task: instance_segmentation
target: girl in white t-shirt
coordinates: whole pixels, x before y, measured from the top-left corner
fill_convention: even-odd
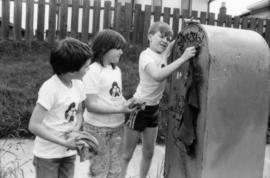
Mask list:
[[[117,65],[122,54],[126,41],[122,35],[115,31],[107,29],[101,31],[96,35],[92,44],[93,56],[93,62],[90,66],[89,70],[83,78],[83,82],[85,86],[87,98],[85,102],[86,108],[84,115],[84,121],[83,125],[84,131],[99,135],[99,144],[101,148],[99,152],[91,161],[89,173],[91,178],[99,177],[106,178],[112,177],[114,178],[118,177],[121,171],[121,152],[120,148],[122,141],[122,135],[124,119],[124,114],[135,110],[128,107],[130,103],[126,101],[122,94],[122,77],[120,68]]]
[[[73,131],[78,131],[81,126],[82,120],[82,103],[85,98],[84,86],[81,80],[83,76],[87,71],[91,61],[92,54],[90,46],[80,41],[73,38],[66,38],[57,43],[57,45],[52,49],[50,57],[50,63],[53,69],[54,75],[42,84],[38,94],[38,98],[29,123],[29,130],[36,135],[34,143],[34,158],[33,162],[35,167],[37,178],[73,178],[74,174],[74,164],[76,156],[76,147],[84,145],[84,143],[75,139],[76,138],[69,135]]]
[[[139,103],[145,103],[146,105],[144,110],[133,112],[126,121],[124,131],[124,152],[122,157],[123,159],[121,178],[125,177],[127,167],[140,137],[142,137],[142,157],[140,169],[140,178],[146,178],[151,163],[158,130],[159,103],[164,91],[166,83],[166,78],[182,64],[190,58],[194,56],[196,51],[194,47],[187,48],[183,55],[167,66],[167,57],[169,56],[171,48],[173,44],[170,40],[172,36],[172,31],[167,23],[161,22],[155,22],[150,27],[148,33],[149,46],[146,50],[142,51],[139,57],[139,73],[140,81],[133,98]]]

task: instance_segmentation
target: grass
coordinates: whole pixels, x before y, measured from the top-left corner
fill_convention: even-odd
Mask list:
[[[2,41],[0,44],[0,99],[1,97],[0,106],[0,138],[28,138],[33,136],[28,130],[28,122],[37,98],[38,91],[42,83],[49,78],[52,74],[51,68],[49,64],[49,45],[45,42],[33,42],[31,49],[24,43],[16,43],[12,41]],[[126,50],[119,63],[119,67],[122,69],[123,85],[123,94],[126,98],[130,98],[134,93],[139,81],[138,72],[138,56],[142,48],[139,46],[129,46]],[[162,139],[158,139],[160,143],[163,138]]]

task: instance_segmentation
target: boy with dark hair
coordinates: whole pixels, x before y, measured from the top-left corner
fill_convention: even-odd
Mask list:
[[[29,123],[29,130],[36,135],[34,146],[34,163],[37,178],[73,178],[74,174],[74,163],[76,156],[76,148],[81,145],[85,145],[83,141],[78,140],[73,136],[69,136],[69,133],[80,129],[82,121],[82,101],[86,98],[82,82],[80,81],[88,69],[90,64],[92,55],[91,48],[86,44],[78,40],[71,38],[66,38],[57,43],[57,44],[51,52],[50,61],[54,74],[51,78],[44,82],[39,91],[38,98]]]

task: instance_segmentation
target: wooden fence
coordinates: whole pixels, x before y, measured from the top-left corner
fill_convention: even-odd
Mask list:
[[[18,41],[24,40],[28,42],[35,40],[48,40],[49,43],[53,43],[57,39],[61,39],[70,36],[74,37],[86,42],[102,28],[109,28],[114,29],[122,34],[130,43],[147,45],[147,30],[152,21],[162,20],[170,24],[173,30],[175,35],[180,31],[183,25],[183,19],[193,18],[203,24],[222,26],[230,28],[235,28],[248,29],[256,31],[262,35],[270,46],[270,19],[249,18],[245,17],[241,18],[237,16],[233,17],[226,14],[218,14],[202,12],[183,10],[176,8],[171,9],[167,7],[162,8],[158,6],[154,7],[147,5],[143,7],[139,4],[134,5],[127,3],[123,5],[117,2],[113,7],[111,1],[106,1],[102,7],[99,0],[93,0],[92,6],[89,0],[83,0],[81,5],[79,0],[74,0],[69,5],[67,0],[61,0],[61,3],[57,3],[57,0],[50,0],[49,3],[44,0],[38,0],[37,2],[33,0],[2,0],[1,39],[3,40],[12,39]],[[26,15],[25,29],[22,29],[22,4],[26,3]],[[10,23],[11,1],[14,5],[14,23]],[[45,7],[49,7],[49,13],[48,18],[45,18]],[[34,18],[34,6],[37,6],[37,17]],[[36,29],[34,27],[34,19],[38,20]],[[71,22],[68,24],[68,16],[71,16]],[[47,20],[48,27],[46,30],[44,25]],[[68,25],[70,25],[70,31],[68,31]],[[91,32],[89,26],[93,26]],[[72,8],[71,13],[68,9]],[[81,23],[81,27],[77,26]],[[79,19],[79,12],[81,14]]]

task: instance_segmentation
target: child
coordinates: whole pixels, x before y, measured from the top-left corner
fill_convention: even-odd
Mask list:
[[[124,129],[124,146],[123,161],[121,177],[124,178],[125,176],[128,165],[140,137],[142,137],[142,158],[140,168],[140,178],[146,178],[151,162],[154,150],[158,129],[159,103],[165,88],[166,82],[166,78],[187,60],[195,55],[195,48],[191,47],[186,49],[182,56],[167,66],[167,57],[168,57],[173,43],[169,44],[172,36],[172,32],[168,24],[161,22],[155,22],[150,27],[148,33],[149,47],[145,50],[141,52],[139,59],[139,71],[140,81],[133,98],[140,103],[146,103],[145,110],[136,111],[130,115],[126,122]]]
[[[44,82],[39,91],[37,102],[30,119],[29,130],[36,135],[34,146],[34,163],[37,178],[73,178],[74,174],[74,163],[76,155],[76,151],[74,149],[83,144],[74,137],[69,137],[68,134],[73,131],[79,130],[82,122],[82,101],[86,98],[82,82],[80,81],[87,71],[90,64],[92,55],[91,48],[86,44],[72,38],[67,38],[60,41],[51,52],[50,61],[54,74],[51,78]]]
[[[101,149],[98,155],[95,156],[91,161],[89,175],[93,178],[97,177],[102,178],[117,178],[121,171],[121,153],[120,147],[122,140],[122,134],[124,119],[124,114],[135,110],[129,108],[131,101],[127,102],[122,95],[122,77],[120,69],[117,65],[119,59],[123,53],[123,49],[125,46],[126,41],[122,35],[115,31],[107,29],[99,32],[96,36],[92,44],[93,56],[93,64],[90,65],[90,69],[84,77],[83,80],[86,90],[87,97],[85,102],[86,108],[84,115],[84,131],[95,134],[98,134],[100,139],[99,141]]]

